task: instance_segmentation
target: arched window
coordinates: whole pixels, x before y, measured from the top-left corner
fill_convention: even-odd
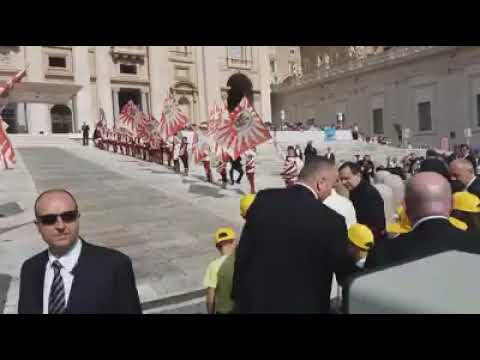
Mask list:
[[[52,133],[72,133],[72,113],[69,107],[62,105],[55,105],[50,110],[52,125]]]
[[[229,87],[227,98],[228,110],[231,111],[236,107],[244,96],[247,97],[251,104],[253,104],[253,86],[251,80],[245,75],[241,73],[236,73],[229,78],[227,82],[227,86]]]
[[[184,96],[183,96],[179,99],[178,104],[182,112],[192,121],[192,117],[191,106],[190,101]]]

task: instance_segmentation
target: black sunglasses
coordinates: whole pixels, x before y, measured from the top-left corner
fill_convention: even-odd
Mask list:
[[[63,222],[67,223],[71,223],[75,221],[79,218],[80,215],[77,209],[72,211],[70,211],[64,212],[60,214],[51,214],[41,215],[37,216],[37,222],[38,222],[44,225],[52,225],[56,223],[59,216],[61,218]]]

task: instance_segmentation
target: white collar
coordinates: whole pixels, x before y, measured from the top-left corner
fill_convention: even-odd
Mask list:
[[[412,227],[412,231],[422,223],[432,219],[444,219],[448,221],[448,217],[437,215],[439,216],[434,215],[432,216],[428,216],[421,219],[416,222]]]
[[[359,259],[355,264],[358,268],[363,269],[365,265],[366,259],[366,257]]]
[[[58,260],[66,271],[71,272],[77,263],[80,256],[81,251],[82,247],[82,241],[78,238],[76,242],[71,250],[59,258],[55,257],[49,250],[48,253],[49,260],[47,266],[51,266],[54,261]]]
[[[468,189],[475,180],[476,178],[476,176],[473,176],[472,178],[465,187],[465,189]]]
[[[308,185],[305,184],[301,182],[297,182],[296,185],[300,185],[310,190],[316,199],[318,200],[318,196],[314,190]]]

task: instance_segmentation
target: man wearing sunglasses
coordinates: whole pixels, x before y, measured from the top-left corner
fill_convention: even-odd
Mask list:
[[[18,310],[20,314],[115,314],[142,313],[131,261],[127,256],[117,251],[93,245],[86,242],[79,237],[79,219],[80,215],[75,198],[67,190],[49,190],[39,195],[35,203],[36,226],[43,239],[49,248],[27,260],[22,266],[20,280],[20,290]]]

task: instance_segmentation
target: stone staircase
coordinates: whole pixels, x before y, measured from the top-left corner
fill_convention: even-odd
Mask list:
[[[81,134],[57,134],[41,135],[19,134],[9,134],[9,138],[11,139],[14,148],[31,147],[69,147],[74,146],[74,147],[82,145],[82,139]],[[90,146],[93,146],[93,141],[90,141]]]
[[[365,155],[370,155],[373,161],[376,166],[385,165],[387,157],[396,157],[399,161],[405,156],[412,152],[420,156],[425,156],[425,149],[406,149],[377,144],[370,144],[354,140],[338,140],[330,142],[318,142],[314,141],[313,144],[316,148],[319,154],[325,154],[329,146],[336,156],[337,162],[342,161],[349,161],[354,160],[354,156],[358,153],[362,157]],[[276,163],[283,162],[282,157],[286,154],[286,150],[289,145],[296,145],[297,143],[292,143],[272,142],[261,146],[257,155],[259,159],[264,159],[268,158]],[[304,150],[306,144],[298,143]]]

